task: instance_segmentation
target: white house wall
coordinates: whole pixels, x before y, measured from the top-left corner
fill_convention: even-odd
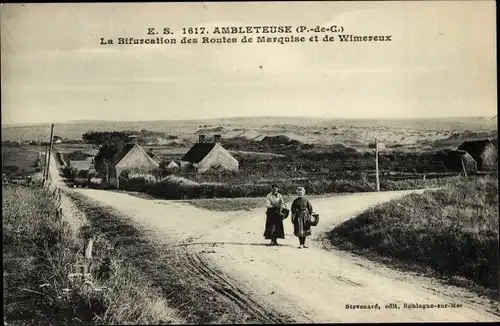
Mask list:
[[[226,170],[238,171],[239,167],[239,162],[225,149],[219,144],[215,144],[217,145],[207,154],[203,160],[199,163],[198,172],[202,172],[206,171],[212,167],[217,165],[221,165]]]
[[[143,150],[141,150],[137,145],[128,152],[116,166],[116,175],[119,176],[123,170],[141,170],[145,172],[152,172],[160,166]]]

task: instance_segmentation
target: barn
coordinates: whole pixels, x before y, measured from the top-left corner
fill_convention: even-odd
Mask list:
[[[219,167],[226,170],[235,171],[239,171],[239,163],[221,144],[221,135],[214,135],[214,142],[205,142],[205,135],[199,135],[199,140],[181,159],[181,169],[191,171],[202,173],[214,167]]]
[[[115,155],[109,172],[109,183],[119,188],[119,177],[123,171],[131,171],[139,173],[156,175],[159,165],[141,146],[135,143],[131,143],[126,145],[122,150]]]
[[[497,149],[492,141],[488,139],[480,140],[466,141],[459,146],[458,150],[466,151],[468,153],[474,158],[477,163],[478,169],[479,171],[496,170],[497,168],[497,158],[498,154]]]

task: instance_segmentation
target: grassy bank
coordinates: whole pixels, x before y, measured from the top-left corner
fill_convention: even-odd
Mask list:
[[[74,231],[76,227],[56,213],[57,209],[54,199],[45,189],[11,185],[3,187],[3,224],[5,301],[4,312],[7,323],[47,324],[51,323],[62,324],[66,323],[77,324],[91,323],[95,313],[100,314],[102,310],[102,300],[86,292],[83,287],[76,286],[69,281],[67,275],[72,272],[70,267],[80,259],[78,252],[82,244],[77,238]]]
[[[8,324],[79,324],[83,325],[134,324],[168,324],[179,320],[160,293],[139,273],[115,252],[113,248],[105,238],[99,237],[94,246],[95,250],[92,266],[92,283],[91,287],[69,279],[68,275],[73,272],[73,265],[84,262],[83,251],[85,241],[91,235],[99,234],[82,219],[69,219],[58,212],[57,202],[46,189],[11,185],[3,187],[3,224],[5,301],[4,305],[5,319]]]
[[[374,253],[378,256],[394,258],[396,261],[421,266],[448,278],[461,277],[471,281],[484,288],[498,290],[499,282],[499,256],[498,181],[497,177],[489,176],[488,177],[463,179],[447,186],[442,190],[409,195],[371,209],[356,217],[341,224],[331,231],[328,236],[332,244],[340,248],[356,251],[370,255]]]

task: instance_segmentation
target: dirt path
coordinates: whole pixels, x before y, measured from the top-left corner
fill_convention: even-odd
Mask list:
[[[75,189],[93,199],[116,208],[153,233],[154,241],[176,241],[172,244],[177,251],[176,259],[188,268],[191,274],[212,285],[215,291],[232,302],[251,311],[265,322],[275,323],[285,320],[280,316],[285,315],[297,322],[367,322],[398,321],[494,321],[500,318],[485,311],[484,301],[473,302],[474,295],[454,288],[442,288],[437,284],[376,265],[363,259],[343,252],[323,250],[319,242],[310,241],[308,249],[297,249],[298,240],[292,234],[292,224],[288,218],[285,222],[286,238],[279,247],[267,247],[262,235],[264,224],[264,208],[246,212],[210,212],[177,202],[144,199],[121,193],[84,189]],[[313,229],[314,239],[323,231],[363,210],[372,205],[403,195],[409,192],[384,192],[359,194],[312,200],[313,206],[321,215],[320,225]],[[404,309],[404,304],[463,304],[461,308]],[[346,304],[358,305],[377,304],[381,309],[346,309]],[[399,305],[399,309],[386,307],[390,304]]]

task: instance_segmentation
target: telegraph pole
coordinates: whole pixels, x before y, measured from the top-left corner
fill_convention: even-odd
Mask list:
[[[52,146],[53,142],[53,138],[54,124],[51,124],[50,144],[49,147],[47,158],[46,179],[48,179],[49,175],[50,160],[51,156]]]
[[[47,162],[48,152],[48,145],[45,145],[44,157],[43,162],[44,162],[43,167],[43,179],[45,182],[46,178]]]
[[[379,145],[377,139],[375,139],[375,145],[376,151],[375,155],[376,171],[376,184],[377,192],[381,191],[380,190],[379,173],[378,155],[379,149]]]

